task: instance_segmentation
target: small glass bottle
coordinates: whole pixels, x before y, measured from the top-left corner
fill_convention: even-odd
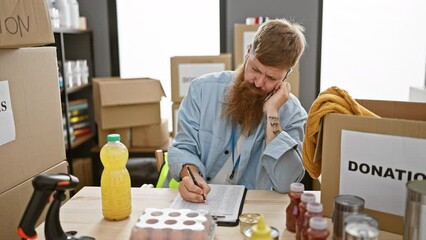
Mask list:
[[[309,240],[308,239],[307,231],[309,227],[309,222],[312,217],[318,216],[323,217],[323,205],[320,203],[312,202],[314,203],[308,203],[307,206],[307,210],[304,216],[303,225],[301,229],[301,239],[305,240]]]
[[[296,240],[300,240],[301,238],[301,230],[303,227],[304,215],[306,211],[307,204],[313,202],[315,202],[316,199],[314,194],[310,193],[303,193],[301,196],[301,201],[298,206],[299,206],[299,215],[296,221]]]
[[[310,219],[309,223],[309,227],[307,231],[308,239],[309,240],[326,240],[330,233],[328,229],[327,228],[327,221],[324,217],[316,216]]]
[[[296,221],[299,214],[299,209],[298,204],[299,204],[301,200],[301,196],[304,190],[304,185],[301,183],[292,183],[290,186],[290,193],[288,194],[290,199],[290,202],[286,209],[286,228],[291,232],[295,232],[296,230]]]

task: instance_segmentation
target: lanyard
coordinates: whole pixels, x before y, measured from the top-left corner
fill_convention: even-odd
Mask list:
[[[234,175],[235,171],[239,164],[240,160],[240,153],[239,155],[236,162],[235,162],[234,158],[234,154],[236,145],[235,140],[235,131],[233,127],[232,130],[231,134],[232,150],[232,156],[233,168],[230,176],[228,177],[232,180],[234,177]]]

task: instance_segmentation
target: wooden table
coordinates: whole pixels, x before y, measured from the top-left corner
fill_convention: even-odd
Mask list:
[[[102,213],[100,187],[85,187],[61,207],[60,215],[62,228],[66,231],[77,230],[79,235],[91,236],[101,240],[122,240],[129,239],[132,227],[145,208],[151,207],[158,208],[168,208],[177,194],[177,189],[136,188],[132,188],[132,212],[130,217],[124,220],[115,222],[104,220]],[[267,224],[276,228],[280,231],[280,239],[295,239],[295,234],[290,232],[285,229],[285,209],[289,202],[289,198],[287,194],[280,194],[273,191],[257,190],[248,190],[246,198],[243,213],[260,213],[264,215]],[[244,237],[240,232],[240,226],[235,227],[218,227],[216,231],[216,240],[244,239]],[[385,232],[381,232],[380,239],[393,240],[401,240],[403,236]],[[37,239],[44,239],[44,223],[37,228],[37,233],[41,237]],[[318,200],[320,192],[315,191],[317,198]],[[331,223],[329,223],[330,229],[332,233]],[[332,239],[330,235],[329,239]]]

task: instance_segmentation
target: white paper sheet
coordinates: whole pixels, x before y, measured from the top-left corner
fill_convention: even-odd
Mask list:
[[[218,221],[225,222],[234,222],[238,219],[239,215],[239,211],[245,189],[244,185],[222,185],[210,184],[211,192],[207,196],[207,203],[195,203],[189,202],[185,200],[178,194],[169,208],[178,209],[205,210],[210,212],[211,215],[224,216],[224,218],[217,219]]]
[[[405,215],[406,183],[410,180],[421,180],[426,178],[426,166],[425,162],[426,152],[426,139],[360,132],[342,130],[341,145],[340,184],[339,193],[356,195],[362,197],[365,201],[366,208],[401,216]]]
[[[0,146],[12,141],[16,140],[16,131],[15,127],[11,101],[9,88],[9,84],[7,80],[0,81]]]
[[[179,64],[178,68],[179,76],[179,96],[183,97],[187,95],[188,90],[190,84],[194,78],[201,76],[205,74],[210,73],[224,71],[225,69],[225,64],[223,63],[191,63],[189,64]]]

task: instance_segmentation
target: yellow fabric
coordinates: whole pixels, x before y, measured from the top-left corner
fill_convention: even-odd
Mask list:
[[[158,182],[157,180],[156,188],[162,188],[163,185],[165,180],[167,177],[169,171],[168,162],[168,156],[167,152],[165,153],[164,154],[164,162],[159,173]],[[172,179],[169,183],[168,187],[171,188],[178,188],[178,184],[179,184],[176,180]]]
[[[377,115],[362,106],[351,97],[348,92],[335,86],[334,86],[322,92],[319,95],[313,103],[309,112],[307,120],[302,152],[304,165],[310,176],[316,180],[321,174],[321,158],[314,162],[314,155],[317,142],[317,137],[322,118],[329,113],[337,113],[363,116],[378,117]]]

